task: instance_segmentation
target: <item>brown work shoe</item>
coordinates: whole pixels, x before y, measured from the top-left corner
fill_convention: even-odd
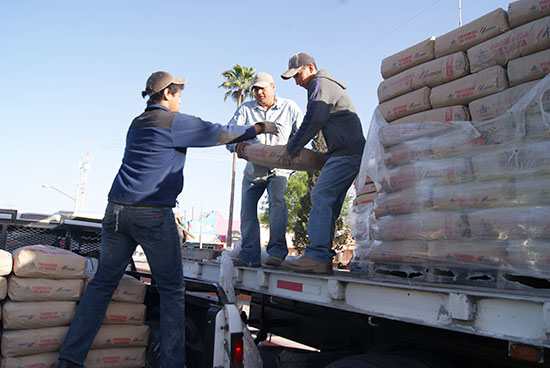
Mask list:
[[[265,265],[269,266],[276,267],[280,266],[283,262],[283,260],[281,257],[274,255],[269,255],[269,256],[265,262]]]
[[[320,274],[332,274],[333,272],[331,263],[322,263],[315,260],[309,257],[305,256],[301,256],[300,258],[293,260],[285,260],[282,264],[283,267],[299,272],[304,272]]]
[[[236,258],[235,257],[232,261],[234,266],[241,267],[251,267],[256,268],[261,267],[261,264],[259,263],[252,263],[250,264],[246,262]]]

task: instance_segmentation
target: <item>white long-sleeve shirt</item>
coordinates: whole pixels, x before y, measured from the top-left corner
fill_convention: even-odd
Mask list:
[[[258,104],[256,100],[249,101],[242,104],[236,111],[233,117],[227,125],[252,125],[260,121],[267,120],[275,123],[279,131],[279,134],[260,134],[255,138],[246,142],[251,143],[259,143],[267,145],[285,145],[289,139],[299,128],[303,119],[303,113],[294,101],[275,96],[275,103],[267,110]],[[288,177],[292,171],[278,168],[273,169],[248,162],[243,173],[250,181],[261,180],[265,180],[270,174],[287,176]],[[235,148],[236,144],[225,145],[230,152],[235,152]]]

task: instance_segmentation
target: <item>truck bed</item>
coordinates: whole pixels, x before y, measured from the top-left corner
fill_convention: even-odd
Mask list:
[[[337,271],[331,276],[307,274],[267,267],[257,268],[240,267],[235,269],[233,281],[236,290],[247,294],[251,293],[303,302],[323,307],[365,315],[369,323],[375,323],[377,317],[386,319],[449,330],[548,348],[550,344],[550,299],[532,292],[504,290],[449,284],[431,284],[392,280],[385,281],[373,280],[345,271]],[[219,281],[220,264],[215,261],[202,262],[184,259],[184,272],[186,277],[206,281]]]

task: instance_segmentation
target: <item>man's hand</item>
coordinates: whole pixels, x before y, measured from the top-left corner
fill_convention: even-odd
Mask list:
[[[293,163],[293,159],[291,155],[289,153],[286,147],[287,146],[283,146],[280,152],[281,156],[281,162],[285,165],[290,165]]]
[[[278,131],[279,132],[277,127],[273,122],[264,120],[255,124],[254,125],[257,134],[278,134]]]
[[[248,159],[246,155],[244,154],[243,149],[245,147],[251,145],[248,143],[244,142],[240,142],[236,145],[235,150],[236,152],[238,157],[246,160]]]

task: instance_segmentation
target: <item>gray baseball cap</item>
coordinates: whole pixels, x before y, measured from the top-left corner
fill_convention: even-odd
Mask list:
[[[258,72],[260,73],[256,74],[253,80],[253,87],[256,87],[265,88],[274,83],[273,77],[269,74],[264,72]]]
[[[151,96],[161,91],[172,83],[184,85],[187,81],[186,78],[174,78],[172,74],[164,71],[159,71],[153,73],[147,80],[145,89],[142,93],[142,98],[148,95]]]
[[[295,53],[289,60],[288,65],[288,70],[280,76],[285,80],[290,78],[297,74],[301,67],[310,64],[315,64],[314,58],[309,55],[305,53]]]

